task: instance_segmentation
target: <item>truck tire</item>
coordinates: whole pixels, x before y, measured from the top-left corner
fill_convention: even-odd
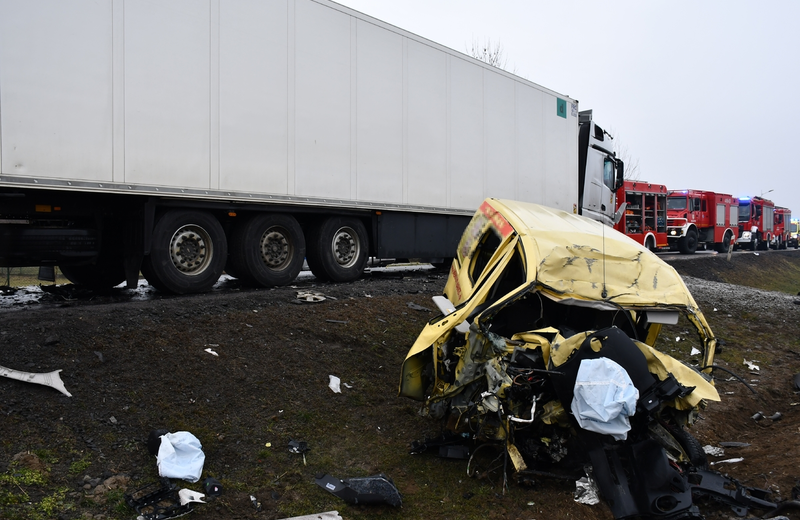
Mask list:
[[[153,230],[150,254],[144,258],[142,272],[149,283],[160,291],[181,294],[206,292],[216,283],[224,269],[227,256],[227,245],[224,232],[218,220],[209,213],[189,210],[171,210],[160,217]]]
[[[331,217],[324,220],[320,226],[312,230],[307,246],[307,262],[314,275],[321,281],[346,282],[353,281],[359,278],[367,261],[368,243],[366,228],[360,220],[350,217]]]
[[[722,242],[716,244],[716,251],[719,253],[727,253],[728,249],[729,249],[732,238],[732,234],[730,232],[726,232],[723,238]]]
[[[261,214],[250,219],[235,228],[230,239],[229,250],[229,263],[232,271],[238,274],[240,279],[247,284],[268,287],[284,285],[292,282],[297,276],[302,268],[306,252],[305,239],[301,228],[293,216],[280,214]]]
[[[121,258],[117,261],[106,260],[100,259],[97,264],[75,265],[59,265],[59,268],[63,275],[73,284],[85,286],[97,291],[108,290],[126,281],[124,266],[124,262]]]
[[[698,243],[697,233],[694,229],[690,229],[685,236],[678,240],[678,246],[679,249],[682,254],[692,254],[696,252]]]

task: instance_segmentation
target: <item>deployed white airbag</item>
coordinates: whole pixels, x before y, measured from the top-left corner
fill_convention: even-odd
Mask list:
[[[183,431],[168,433],[162,436],[157,456],[157,463],[160,477],[176,478],[195,483],[201,476],[205,458],[200,441],[191,433]]]
[[[631,428],[629,419],[635,412],[639,393],[625,370],[618,363],[606,358],[582,359],[577,375],[571,409],[579,425],[584,429],[598,433],[611,435],[615,440],[625,440],[628,432]]]

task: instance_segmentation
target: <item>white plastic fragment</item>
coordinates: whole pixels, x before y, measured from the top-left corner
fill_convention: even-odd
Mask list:
[[[73,395],[67,391],[63,382],[60,378],[61,369],[46,373],[35,373],[27,372],[11,369],[6,367],[0,366],[0,376],[21,381],[52,387],[68,397]]]
[[[695,347],[692,347],[690,354],[692,356],[698,355],[701,354],[701,351]]]
[[[749,370],[759,371],[760,370],[759,366],[754,363],[754,361],[749,361],[745,359],[743,359],[743,364],[747,366]]]
[[[739,458],[734,458],[711,462],[710,465],[713,465],[725,463],[737,463],[742,461],[745,459],[742,457],[737,457]]]
[[[280,520],[342,520],[342,518],[337,511],[330,511],[321,513],[285,518]]]
[[[182,506],[192,502],[199,503],[207,503],[203,499],[205,495],[187,488],[185,488],[178,491],[180,502]]]
[[[336,376],[332,375],[329,375],[329,388],[335,393],[341,393],[340,380],[341,379]]]
[[[675,338],[675,342],[680,342],[681,339],[680,336],[678,336]]]
[[[578,503],[589,505],[595,505],[599,503],[598,489],[594,480],[589,477],[581,477],[576,483],[576,488],[574,496],[574,500]]]
[[[216,352],[210,348],[205,348],[204,351],[214,356],[219,356],[217,352]]]
[[[703,450],[706,455],[717,456],[724,456],[724,449],[720,447],[716,447],[709,445],[705,445],[707,446],[703,446]]]

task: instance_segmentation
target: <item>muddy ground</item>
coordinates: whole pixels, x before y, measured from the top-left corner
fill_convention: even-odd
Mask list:
[[[36,373],[58,370],[71,398],[47,387],[0,378],[0,517],[12,519],[134,519],[137,514],[124,503],[124,494],[158,480],[157,467],[145,444],[151,430],[189,431],[201,441],[206,458],[202,478],[213,476],[222,483],[223,494],[205,505],[198,505],[187,519],[277,519],[337,509],[343,518],[551,518],[610,519],[606,505],[586,506],[573,501],[574,483],[541,479],[530,488],[511,483],[505,491],[500,478],[471,479],[466,476],[466,461],[437,458],[435,454],[409,455],[409,443],[439,433],[440,425],[417,416],[418,403],[396,397],[400,363],[425,322],[434,315],[430,297],[441,292],[446,275],[432,271],[373,273],[352,284],[315,284],[312,277],[292,287],[253,291],[228,282],[228,290],[190,297],[131,299],[122,291],[78,300],[68,287],[55,288],[40,300],[0,310],[0,365]],[[790,499],[800,476],[800,397],[794,391],[791,378],[800,371],[800,305],[795,304],[800,286],[800,252],[736,254],[731,262],[712,255],[672,262],[687,281],[716,335],[724,342],[716,363],[745,379],[756,393],[722,370],[715,381],[724,401],[710,404],[692,432],[705,446],[727,441],[749,443],[748,447],[730,448],[712,461],[743,457],[741,462],[713,466],[748,485],[771,490],[773,500]],[[403,507],[347,505],[312,482],[318,472],[345,478],[383,473],[392,478],[403,498]],[[665,330],[657,347],[691,364],[694,339],[681,322]],[[737,518],[730,508],[702,503],[706,518]],[[296,295],[303,290],[320,291],[324,301],[300,303]],[[291,440],[307,442],[306,457],[288,452]],[[329,374],[341,378],[341,394],[329,388]],[[200,491],[200,484],[174,480],[174,484]],[[766,287],[780,292],[765,292],[745,286]],[[758,411],[772,418],[752,419]],[[798,510],[783,513],[798,519]],[[760,367],[748,369],[745,359]]]

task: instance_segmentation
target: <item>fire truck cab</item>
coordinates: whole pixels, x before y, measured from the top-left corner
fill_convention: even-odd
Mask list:
[[[701,244],[707,249],[712,247],[719,252],[727,251],[738,235],[737,230],[739,201],[731,195],[699,190],[673,190],[668,193],[667,204],[667,238],[671,249],[677,249],[684,254],[693,254]]]
[[[788,208],[776,206],[775,205],[774,212],[773,237],[769,244],[772,249],[786,249],[791,240],[791,212]]]
[[[740,197],[738,200],[739,204],[738,215],[738,225],[739,231],[736,246],[753,251],[759,249],[764,251],[768,248],[773,236],[774,220],[774,202],[760,197]]]

